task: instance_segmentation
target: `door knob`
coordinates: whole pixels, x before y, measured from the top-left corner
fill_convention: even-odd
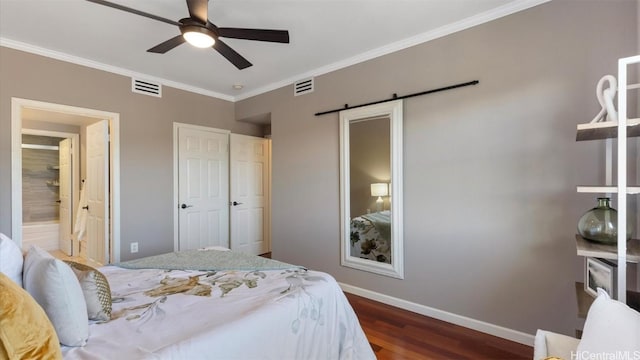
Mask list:
[[[193,205],[187,205],[183,203],[180,207],[183,209],[190,208],[188,207],[193,207]]]
[[[242,203],[235,201],[233,201],[232,204],[234,206],[241,205]]]

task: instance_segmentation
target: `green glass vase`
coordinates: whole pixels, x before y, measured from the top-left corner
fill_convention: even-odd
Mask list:
[[[598,204],[597,206],[583,214],[578,223],[578,232],[584,239],[600,243],[617,245],[617,239],[618,228],[617,219],[617,211],[610,206],[610,198],[606,197],[597,198]],[[630,223],[627,224],[627,241],[631,238],[632,227]]]

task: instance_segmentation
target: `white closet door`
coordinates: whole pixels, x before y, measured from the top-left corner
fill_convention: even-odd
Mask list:
[[[210,246],[220,246],[229,247],[229,173],[228,134],[205,129],[186,126],[179,126],[178,131],[178,169],[179,231],[178,250],[195,249]]]
[[[230,139],[231,177],[230,182],[231,194],[230,198],[231,204],[231,249],[256,255],[270,252],[270,243],[267,230],[268,209],[268,174],[270,157],[269,152],[269,143],[267,139],[235,134],[231,134]]]

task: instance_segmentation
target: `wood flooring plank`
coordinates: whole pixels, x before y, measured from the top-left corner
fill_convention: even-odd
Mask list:
[[[348,299],[357,314],[363,329],[376,355],[379,360],[393,359],[458,360],[521,360],[529,360],[534,356],[532,347],[513,342],[497,337],[384,304],[351,294],[345,293]]]

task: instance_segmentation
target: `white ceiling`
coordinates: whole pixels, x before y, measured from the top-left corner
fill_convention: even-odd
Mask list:
[[[291,44],[271,43],[223,38],[225,42],[254,64],[243,71],[236,68],[213,49],[200,49],[184,44],[163,55],[147,53],[147,49],[179,34],[178,27],[82,0],[0,0],[0,45],[19,49],[118,73],[162,82],[167,85],[233,101],[249,97],[311,76],[315,76],[473,26],[539,4],[548,0],[256,0],[210,0],[209,5],[209,20],[220,27],[239,27],[289,30]],[[175,21],[188,16],[185,0],[111,0],[116,3]],[[239,90],[233,88],[233,84],[243,84],[243,88]]]

